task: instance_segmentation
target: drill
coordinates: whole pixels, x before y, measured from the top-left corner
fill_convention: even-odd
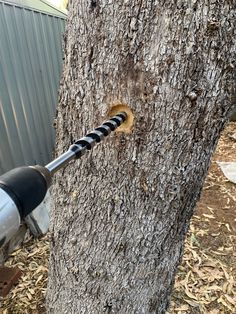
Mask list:
[[[43,200],[51,183],[53,174],[63,167],[67,165],[71,160],[80,158],[87,150],[91,150],[93,146],[101,141],[124,122],[127,118],[127,114],[124,112],[120,112],[86,135],[71,145],[67,151],[45,166],[39,166],[41,165],[19,167],[11,170],[0,177],[0,248],[6,244],[14,235],[20,226],[23,219],[35,209]]]

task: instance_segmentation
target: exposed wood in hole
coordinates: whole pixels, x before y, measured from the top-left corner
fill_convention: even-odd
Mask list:
[[[118,128],[117,128],[115,132],[118,132],[131,133],[133,128],[134,119],[134,115],[128,105],[124,104],[114,104],[110,109],[108,113],[108,116],[111,117],[119,113],[120,112],[126,112],[128,117],[127,116],[127,120]]]

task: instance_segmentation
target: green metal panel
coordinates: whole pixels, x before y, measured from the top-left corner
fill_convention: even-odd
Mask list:
[[[49,8],[50,14],[46,14],[42,11],[32,10],[19,5],[11,4],[10,1],[4,1],[0,0],[0,132],[1,136],[0,147],[0,174],[14,167],[21,165],[44,164],[48,162],[51,158],[54,142],[54,135],[53,122],[55,114],[57,102],[57,94],[62,64],[62,36],[65,25],[65,21],[64,17],[54,15]],[[16,2],[30,2],[35,4],[42,1],[23,1],[15,1]]]
[[[65,19],[67,18],[66,11],[64,12],[53,6],[48,2],[45,0],[1,0],[4,2],[13,5],[21,7],[46,14],[55,16],[60,17]]]

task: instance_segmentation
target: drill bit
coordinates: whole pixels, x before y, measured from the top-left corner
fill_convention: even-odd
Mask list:
[[[127,118],[127,114],[124,112],[120,112],[105,122],[100,126],[96,128],[85,136],[80,139],[70,146],[69,150],[51,162],[45,166],[51,174],[52,175],[61,168],[68,164],[71,160],[80,158],[87,150],[91,150],[93,146],[101,141],[113,131],[121,125]]]

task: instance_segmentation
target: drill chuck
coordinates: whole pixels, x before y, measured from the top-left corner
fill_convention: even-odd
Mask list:
[[[36,166],[32,167],[21,167],[13,169],[0,177],[0,247],[12,237],[19,227],[22,219],[24,218],[43,201],[51,181],[51,176],[47,169],[41,166]]]

